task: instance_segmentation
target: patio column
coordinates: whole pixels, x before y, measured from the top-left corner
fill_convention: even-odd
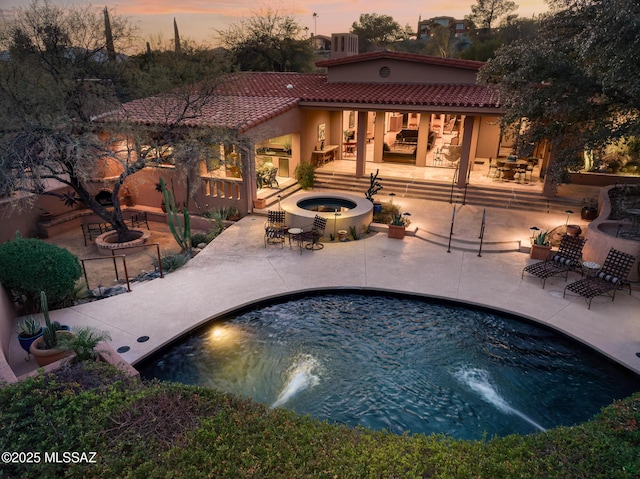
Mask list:
[[[377,111],[376,113],[374,133],[374,163],[383,163],[383,148],[385,136],[385,121],[386,113],[383,111]]]
[[[430,130],[430,120],[431,114],[421,113],[419,122],[418,131],[418,141],[416,149],[416,167],[426,167],[426,158],[428,151],[428,141]]]
[[[357,137],[356,154],[356,170],[355,174],[356,178],[364,177],[366,173],[366,149],[367,129],[368,111],[358,111],[357,126],[357,132],[356,139]]]
[[[458,188],[464,188],[466,184],[470,163],[470,154],[475,118],[476,117],[467,115],[464,120],[462,141],[461,146],[461,155],[458,174],[457,184]]]
[[[250,148],[239,147],[243,154],[241,154],[242,168],[242,185],[244,200],[247,207],[247,211],[253,211],[253,200],[257,198],[256,164],[255,157],[255,145],[251,144]]]

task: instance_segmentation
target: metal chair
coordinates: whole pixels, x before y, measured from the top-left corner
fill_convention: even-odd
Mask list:
[[[87,245],[87,240],[93,241],[104,232],[100,223],[82,223],[81,226],[83,234],[85,248]]]
[[[521,278],[523,278],[525,272],[542,279],[542,286],[544,290],[546,278],[556,275],[565,274],[565,282],[568,277],[568,272],[576,268],[579,264],[585,240],[580,238],[568,235],[564,235],[561,241],[558,251],[551,254],[547,260],[535,263],[527,266],[523,269]]]
[[[274,168],[270,170],[269,175],[265,178],[264,179],[264,186],[266,186],[270,188],[272,188],[274,183],[279,189],[279,184],[276,177],[278,172],[278,168]]]
[[[144,223],[145,227],[146,225],[146,229],[149,229],[147,214],[147,212],[140,212],[136,213],[131,213],[129,218],[124,219],[132,228],[142,227]]]
[[[268,244],[280,244],[283,248],[285,239],[285,211],[276,211],[268,210],[267,221],[265,224],[265,231],[264,235],[265,249]]]
[[[588,303],[588,309],[590,309],[592,299],[597,296],[605,294],[610,295],[613,301],[615,298],[615,292],[626,284],[629,288],[629,294],[631,294],[631,287],[627,278],[636,257],[632,255],[611,248],[600,271],[593,277],[585,278],[577,281],[566,286],[563,293],[563,298],[566,294],[567,289],[568,290],[585,298]]]
[[[489,163],[487,176],[489,177],[493,177],[495,178],[498,173],[498,164],[496,159],[492,157],[489,158]],[[492,169],[493,171],[493,176],[492,173]]]
[[[300,247],[300,251],[302,252],[303,243],[306,249],[313,250],[317,250],[321,249],[325,246],[320,242],[320,238],[324,235],[325,228],[326,230],[327,219],[320,216],[316,215],[310,229],[303,228],[303,232],[299,234],[298,240]]]
[[[448,148],[447,151],[442,151],[443,158],[447,165],[451,167],[455,166],[459,163],[461,156],[461,147],[455,145]]]

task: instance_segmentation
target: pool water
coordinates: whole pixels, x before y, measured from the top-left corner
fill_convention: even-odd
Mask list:
[[[332,197],[324,197],[315,197],[307,198],[299,201],[297,204],[298,207],[306,210],[320,212],[339,212],[348,211],[358,206],[354,202],[344,198]]]
[[[521,321],[482,310],[393,296],[361,294],[321,294],[260,307],[214,323],[165,350],[139,367],[142,376],[210,387],[244,396],[274,407],[280,407],[334,422],[387,430],[397,433],[444,433],[464,439],[531,433],[562,425],[572,425],[592,418],[601,408],[640,389],[640,378],[591,350],[552,331]]]

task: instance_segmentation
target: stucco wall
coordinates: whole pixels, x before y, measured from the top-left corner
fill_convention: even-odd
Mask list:
[[[583,249],[583,261],[592,261],[602,265],[610,249],[614,248],[620,251],[636,256],[636,260],[631,269],[629,277],[630,281],[640,281],[638,270],[638,263],[640,260],[640,241],[635,241],[615,236],[619,222],[615,221],[607,220],[611,212],[611,204],[608,193],[608,191],[616,186],[610,186],[601,189],[599,200],[600,211],[598,217],[589,224],[585,233],[585,239],[587,240]]]
[[[338,82],[395,83],[421,83],[426,84],[443,83],[476,84],[477,71],[473,69],[459,68],[448,66],[427,64],[423,63],[384,58],[341,65],[333,65],[328,70],[328,82]],[[382,77],[379,70],[387,66],[390,76]]]
[[[500,138],[500,119],[497,117],[480,117],[477,146],[475,156],[481,158],[498,157],[498,153]]]
[[[12,382],[16,382],[16,377],[12,370],[9,366],[5,358],[9,350],[9,342],[11,338],[16,332],[16,322],[15,320],[16,314],[14,306],[4,288],[0,286],[0,381]]]
[[[596,173],[587,172],[583,173],[570,173],[571,183],[574,184],[596,186],[606,186],[618,184],[640,184],[640,176],[618,175],[603,173]]]

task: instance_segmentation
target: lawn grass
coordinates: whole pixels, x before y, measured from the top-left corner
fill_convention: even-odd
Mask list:
[[[590,422],[526,436],[513,436],[475,441],[456,440],[442,435],[397,435],[329,424],[200,387],[132,380],[98,362],[65,368],[57,374],[43,375],[0,389],[0,445],[3,451],[40,452],[40,462],[33,464],[0,464],[0,477],[23,478],[72,477],[183,478],[374,478],[632,478],[640,476],[640,394],[612,404]],[[44,463],[44,452],[96,452],[96,464]]]

